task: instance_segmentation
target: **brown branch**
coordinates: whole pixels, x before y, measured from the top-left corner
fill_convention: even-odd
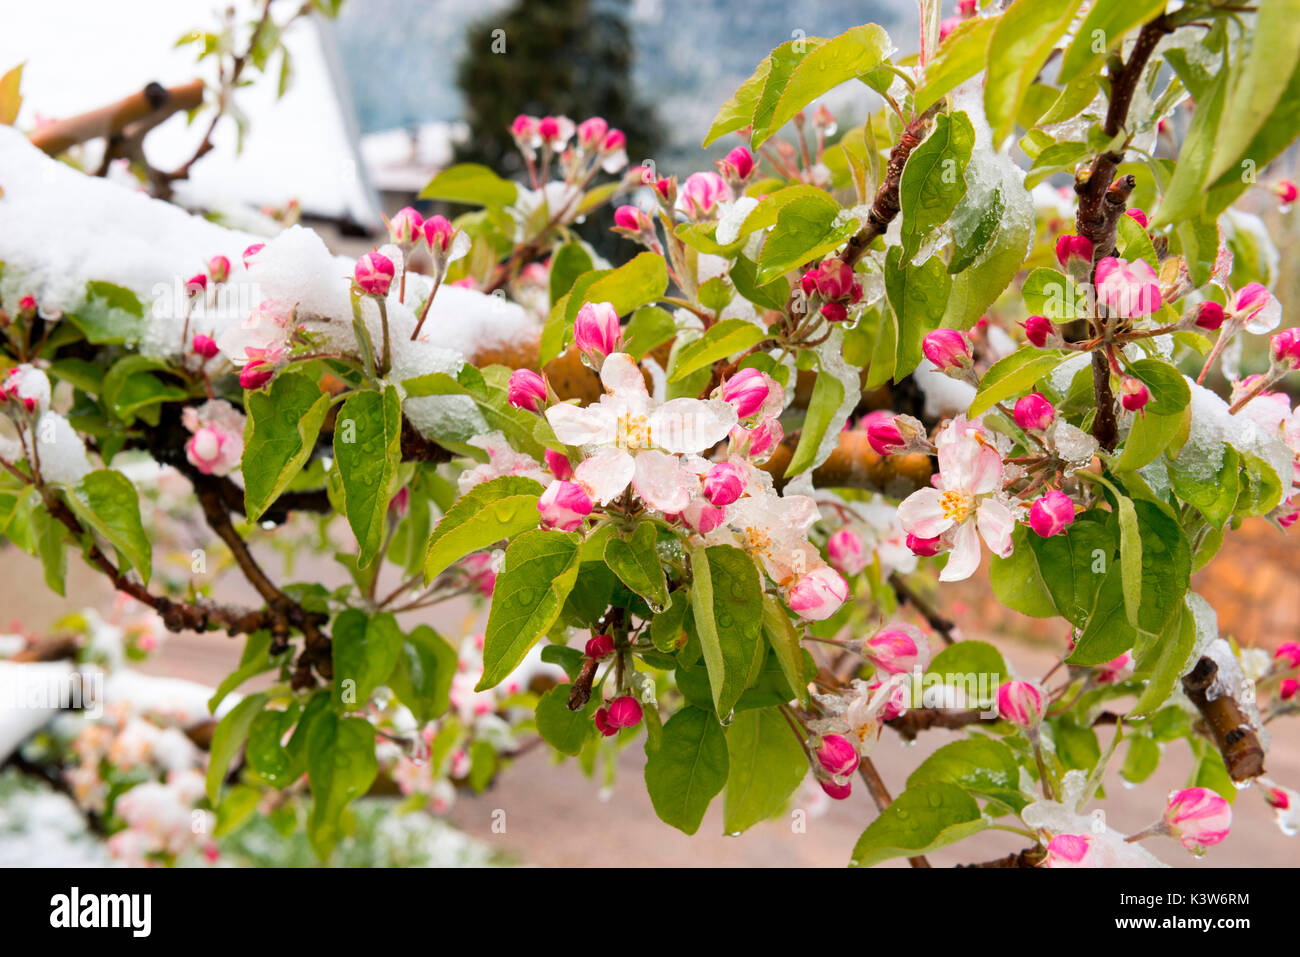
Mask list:
[[[82,114],[46,124],[31,133],[29,138],[33,145],[53,157],[79,143],[98,138],[112,139],[122,134],[130,127],[143,123],[152,128],[176,113],[193,110],[202,104],[204,85],[202,80],[196,79],[170,88],[152,82],[140,91],[116,102]]]
[[[1046,850],[1038,845],[1008,855],[1004,857],[984,862],[954,865],[958,868],[1034,868],[1039,866],[1046,856]]]
[[[1196,665],[1182,680],[1183,689],[1202,716],[1206,729],[1222,755],[1226,769],[1234,782],[1245,782],[1264,773],[1264,749],[1249,720],[1231,694],[1222,694],[1212,699],[1207,694],[1218,676],[1218,666],[1212,658],[1205,656],[1199,659]]]
[[[997,717],[986,717],[984,712],[977,710],[956,710],[932,708],[909,709],[895,718],[889,720],[885,723],[897,732],[904,740],[913,741],[921,731],[937,728],[949,730],[960,730],[970,725],[986,721],[997,721]]]

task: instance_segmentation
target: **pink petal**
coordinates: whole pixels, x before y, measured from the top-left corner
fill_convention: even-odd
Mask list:
[[[939,503],[940,491],[932,488],[924,488],[915,492],[902,502],[898,509],[898,518],[903,528],[908,532],[922,538],[935,538],[952,527],[952,520],[945,517]]]
[[[1005,557],[1012,552],[1012,535],[1015,525],[1015,519],[1010,509],[1002,502],[990,498],[984,500],[977,508],[977,522],[979,531],[990,550],[1001,557]]]
[[[689,505],[694,478],[674,457],[654,450],[646,450],[635,455],[635,473],[633,484],[638,496],[651,507],[665,513],[679,513]]]

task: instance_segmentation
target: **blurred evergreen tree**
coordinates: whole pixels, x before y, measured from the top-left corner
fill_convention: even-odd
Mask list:
[[[634,91],[631,70],[635,54],[626,15],[627,0],[519,0],[505,13],[481,21],[468,29],[467,52],[458,64],[457,82],[464,94],[471,140],[458,150],[458,160],[483,163],[507,175],[523,169],[508,128],[517,114],[567,115],[577,123],[595,114],[626,133],[628,157],[633,165],[656,154],[664,133],[652,106],[640,101]]]

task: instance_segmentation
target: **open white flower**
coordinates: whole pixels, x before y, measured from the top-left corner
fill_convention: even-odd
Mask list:
[[[735,409],[723,401],[680,398],[657,404],[648,394],[641,371],[629,354],[615,353],[605,358],[600,375],[607,392],[598,402],[584,408],[569,403],[550,407],[545,414],[560,442],[582,448],[586,457],[575,470],[575,480],[587,488],[595,500],[607,504],[631,484],[639,497],[649,506],[665,513],[677,513],[685,509],[699,480],[677,456],[705,451],[723,439],[736,421]]]
[[[979,537],[983,538],[993,552],[1003,557],[1011,553],[1015,518],[1011,510],[1000,498],[1003,469],[1002,455],[977,432],[969,431],[940,443],[938,451],[939,473],[935,480],[936,487],[918,490],[901,503],[898,513],[900,521],[907,532],[923,539],[942,538],[952,546],[949,561],[939,576],[942,581],[964,580],[974,573],[980,562]]]

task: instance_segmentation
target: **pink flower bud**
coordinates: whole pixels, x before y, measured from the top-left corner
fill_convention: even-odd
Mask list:
[[[1083,237],[1075,235],[1063,235],[1058,238],[1056,245],[1056,256],[1061,266],[1068,269],[1071,259],[1078,259],[1090,264],[1094,253],[1094,247],[1091,241]]]
[[[610,354],[620,351],[622,344],[622,332],[619,322],[619,316],[612,303],[608,302],[585,303],[576,316],[574,326],[574,342],[580,351],[591,354],[599,360]]]
[[[217,255],[210,258],[207,266],[209,275],[213,281],[219,283],[224,282],[229,278],[231,267],[230,259],[222,255]]]
[[[1150,398],[1150,394],[1146,385],[1138,379],[1131,377],[1124,377],[1120,384],[1121,403],[1124,409],[1131,411],[1140,411],[1146,406]]]
[[[918,666],[924,669],[930,662],[930,652],[928,643],[919,629],[909,625],[894,624],[882,629],[863,643],[862,654],[873,662],[880,670],[893,674],[903,674],[911,671]]]
[[[838,800],[842,800],[846,799],[850,796],[852,788],[851,782],[847,782],[843,784],[839,784],[833,781],[818,779],[818,783],[824,792],[833,799]]]
[[[602,117],[592,117],[579,124],[577,128],[578,140],[583,149],[589,151],[599,148],[603,141],[608,130],[608,124]]]
[[[252,259],[265,248],[265,244],[261,243],[256,243],[248,246],[242,253],[242,260],[246,269],[250,267]]]
[[[393,262],[385,256],[377,252],[371,252],[363,255],[357,260],[354,271],[355,282],[366,294],[378,297],[386,296],[395,274],[395,268]]]
[[[839,300],[847,297],[855,281],[855,277],[853,267],[841,260],[832,258],[822,262],[817,273],[817,290],[825,300]]]
[[[1047,868],[1059,868],[1088,867],[1087,858],[1090,850],[1091,840],[1088,836],[1063,834],[1052,838],[1046,846],[1047,855],[1040,866]]]
[[[1273,186],[1273,190],[1283,206],[1289,206],[1295,202],[1300,192],[1295,183],[1289,180],[1281,180]]]
[[[573,531],[581,526],[585,517],[591,513],[593,506],[592,500],[585,489],[577,483],[566,481],[556,481],[549,486],[539,499],[538,507],[544,525],[564,531]]]
[[[611,153],[626,149],[626,136],[624,132],[618,129],[611,129],[604,138],[602,145],[602,152]]]
[[[193,294],[206,290],[208,279],[207,275],[201,273],[193,276],[186,282],[187,292]]]
[[[1282,788],[1275,787],[1268,789],[1265,793],[1265,799],[1270,806],[1279,811],[1285,811],[1290,808],[1291,802],[1289,794]]]
[[[197,334],[193,337],[192,346],[194,352],[204,359],[210,359],[218,355],[219,349],[214,339],[204,334]]]
[[[942,551],[942,542],[940,537],[925,538],[909,533],[906,539],[906,545],[917,557],[932,557]]]
[[[974,16],[977,12],[978,0],[959,0],[958,8],[961,15],[967,18]]]
[[[1170,796],[1163,820],[1171,835],[1190,851],[1217,844],[1226,838],[1231,827],[1232,813],[1229,803],[1217,793],[1204,787],[1190,787],[1174,793]]]
[[[733,407],[739,419],[745,419],[758,412],[768,398],[774,384],[768,376],[755,368],[745,368],[738,372],[723,384],[721,398]]]
[[[1125,214],[1136,222],[1145,230],[1148,225],[1148,218],[1143,210],[1136,208],[1130,208],[1125,210]]]
[[[597,710],[594,715],[594,722],[598,730],[603,736],[608,737],[616,735],[619,729],[610,723],[608,709],[602,707]]]
[[[1035,501],[1031,507],[1029,515],[1029,524],[1038,535],[1045,538],[1061,533],[1074,522],[1075,512],[1074,505],[1071,499],[1060,490],[1052,490]]]
[[[423,238],[433,253],[445,253],[450,249],[457,230],[452,223],[443,216],[436,215],[424,220],[422,226]]]
[[[999,688],[997,694],[997,704],[1000,718],[1025,729],[1035,727],[1040,723],[1047,708],[1047,699],[1041,688],[1035,683],[1014,680],[1003,683]]]
[[[1019,427],[1026,430],[1044,430],[1053,422],[1055,415],[1054,406],[1040,393],[1034,392],[1020,399],[1016,404],[1013,411],[1014,420]]]
[[[760,461],[766,459],[781,442],[784,436],[783,428],[777,419],[773,418],[761,422],[748,432],[748,453],[751,459]]]
[[[800,286],[805,296],[811,296],[816,289],[820,273],[820,268],[815,268],[804,272],[800,280]]]
[[[643,713],[640,703],[632,696],[624,695],[613,700],[608,707],[608,721],[611,726],[620,729],[634,727],[642,721]]]
[[[814,752],[817,760],[825,771],[835,777],[845,777],[853,773],[859,765],[860,759],[856,749],[849,740],[841,735],[832,733],[822,736]]]
[[[1226,310],[1234,320],[1243,323],[1248,332],[1259,334],[1270,332],[1278,326],[1281,320],[1281,305],[1262,284],[1253,281],[1241,289],[1232,297]]]
[[[841,322],[846,321],[848,314],[847,307],[841,302],[835,301],[825,303],[821,306],[820,313],[830,322]]]
[[[548,469],[555,478],[564,481],[570,480],[575,472],[569,458],[562,453],[548,448],[544,454],[545,463]]]
[[[1300,668],[1300,642],[1288,641],[1279,645],[1275,652],[1275,661],[1279,667],[1290,668]]]
[[[906,441],[893,417],[874,420],[867,426],[867,438],[872,449],[879,455],[886,456],[893,454],[906,445]]]
[[[832,566],[846,576],[852,576],[863,570],[871,560],[871,554],[857,531],[849,526],[844,526],[831,535],[827,543],[827,552]]]
[[[792,611],[807,620],[823,620],[836,612],[848,596],[848,586],[844,579],[834,570],[828,566],[822,566],[807,573],[790,588],[787,594],[787,602]]]
[[[406,515],[409,509],[410,493],[409,488],[403,487],[390,499],[388,507],[388,513],[393,516],[402,517]]]
[[[1028,341],[1039,349],[1045,347],[1049,340],[1057,336],[1057,331],[1053,323],[1044,316],[1029,316],[1023,325]]]
[[[682,185],[676,208],[691,218],[700,219],[712,213],[720,202],[730,198],[730,191],[722,177],[714,171],[692,173]]]
[[[1220,304],[1211,300],[1207,300],[1199,305],[1196,312],[1195,325],[1208,331],[1213,331],[1218,329],[1222,326],[1225,319],[1224,309]]]
[[[655,181],[653,185],[654,190],[666,204],[674,204],[677,194],[677,189],[675,177],[670,178],[660,178]]]
[[[526,142],[537,135],[539,121],[536,117],[520,114],[513,121],[510,128],[512,136],[518,141]]]
[[[614,214],[614,220],[617,227],[632,232],[640,232],[643,227],[643,223],[648,221],[643,213],[638,207],[631,205],[624,205],[617,208]]]
[[[397,212],[388,223],[388,232],[391,241],[404,248],[412,246],[422,238],[423,218],[419,212],[408,205]]]
[[[1296,696],[1300,689],[1300,681],[1292,678],[1287,678],[1282,680],[1279,687],[1279,697],[1284,701],[1289,701]]]
[[[1134,672],[1135,664],[1131,652],[1125,652],[1119,656],[1104,664],[1097,667],[1094,676],[1097,683],[1102,684],[1116,684],[1128,679]]]
[[[727,168],[732,171],[735,177],[741,181],[747,180],[753,171],[755,164],[751,153],[743,146],[737,146],[727,154],[726,158],[722,162]]]
[[[262,387],[273,378],[275,371],[273,366],[265,363],[250,363],[242,369],[239,378],[241,387],[250,390],[255,390]]]
[[[597,660],[601,660],[613,654],[615,646],[612,636],[605,634],[600,634],[589,639],[585,646],[585,653],[587,657]]]
[[[939,329],[927,334],[922,341],[922,351],[926,358],[942,371],[954,370],[971,366],[970,350],[965,337],[961,332],[951,329]]]
[[[693,499],[679,517],[689,528],[700,534],[706,534],[726,523],[726,510],[706,504],[703,499]]]
[[[1144,260],[1137,260],[1131,263],[1112,257],[1105,257],[1098,263],[1096,271],[1096,290],[1098,299],[1116,315],[1128,318],[1148,316],[1162,307],[1162,295],[1157,275],[1152,267]]]
[[[1293,327],[1282,330],[1271,337],[1271,344],[1273,359],[1279,365],[1293,369],[1300,368],[1300,328]]]
[[[746,488],[746,476],[739,466],[729,462],[725,462],[712,465],[705,477],[703,485],[704,496],[715,506],[722,507],[732,504],[741,497]]]
[[[547,400],[547,390],[545,381],[541,375],[529,369],[516,369],[511,375],[508,382],[507,395],[509,404],[517,408],[536,413]]]

